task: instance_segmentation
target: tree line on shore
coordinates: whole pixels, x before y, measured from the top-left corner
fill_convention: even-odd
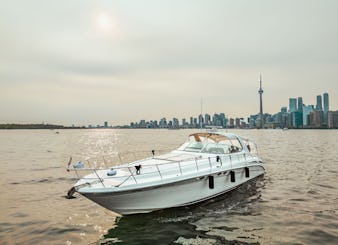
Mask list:
[[[60,129],[77,128],[82,128],[80,127],[66,127],[62,125],[46,124],[0,124],[0,129]]]

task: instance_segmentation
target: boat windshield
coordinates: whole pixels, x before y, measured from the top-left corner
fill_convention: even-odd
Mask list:
[[[244,138],[242,138],[243,143],[245,144],[248,150],[251,154],[256,155],[258,154],[257,145],[255,143],[248,139]]]
[[[201,151],[203,147],[203,143],[199,142],[190,142],[184,147],[184,151],[195,152],[199,152]]]
[[[178,149],[180,150],[190,152],[210,153],[213,154],[224,154],[238,152],[242,150],[242,146],[237,137],[228,137],[224,135],[212,133],[197,133],[189,136],[189,140]]]
[[[221,154],[229,153],[229,146],[226,144],[207,143],[204,148],[203,148],[201,152],[204,153]]]

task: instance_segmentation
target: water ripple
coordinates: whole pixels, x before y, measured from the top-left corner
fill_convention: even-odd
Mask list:
[[[266,172],[263,178],[255,182],[249,183],[223,196],[192,206],[159,211],[151,214],[122,217],[118,222],[115,214],[81,197],[71,200],[62,197],[77,179],[65,174],[65,164],[71,155],[75,159],[92,158],[98,165],[102,160],[102,154],[114,163],[118,152],[149,151],[153,148],[160,149],[174,148],[183,142],[193,130],[129,130],[102,129],[98,130],[62,130],[57,137],[49,131],[41,130],[1,131],[0,143],[1,181],[0,216],[0,244],[39,244],[43,242],[54,244],[110,244],[120,242],[127,244],[179,244],[337,244],[338,212],[337,206],[338,196],[337,180],[338,152],[338,130],[248,130],[242,131],[230,130],[230,132],[242,134],[254,140],[265,163]]]

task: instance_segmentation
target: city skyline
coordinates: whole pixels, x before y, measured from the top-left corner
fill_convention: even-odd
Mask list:
[[[90,123],[87,125],[83,124],[79,124],[75,122],[70,125],[62,125],[62,127],[91,128],[125,127],[138,128],[140,124],[144,123],[143,127],[149,126],[149,123],[158,123],[157,127],[161,128],[160,125],[161,120],[166,120],[166,126],[175,128],[176,125],[182,127],[185,121],[188,129],[189,127],[196,128],[200,128],[202,124],[204,129],[205,126],[221,126],[225,128],[228,126],[238,128],[245,128],[249,127],[254,128],[263,128],[262,125],[266,127],[272,127],[265,125],[266,116],[275,116],[279,113],[273,112],[263,112],[264,119],[264,123],[261,122],[261,111],[255,114],[245,115],[241,115],[236,117],[232,116],[225,112],[206,112],[202,114],[201,113],[203,107],[202,102],[203,98],[201,98],[200,113],[179,118],[177,117],[168,118],[164,116],[157,116],[157,119],[139,119],[139,122],[136,120],[122,124],[110,124],[109,121],[104,121],[103,124],[97,123]],[[325,119],[329,111],[338,114],[337,108],[330,108],[329,95],[326,91],[321,95],[316,95],[314,100],[307,105],[303,104],[303,97],[289,98],[289,106],[284,106],[280,107],[280,112],[290,113],[307,111],[308,115],[312,111],[322,111]],[[261,73],[259,76],[260,87],[258,92],[259,96],[258,107],[260,108],[264,106],[261,99],[262,83]],[[53,125],[57,126],[60,125],[53,122],[48,122],[44,121],[40,123],[22,123],[22,125]],[[218,117],[220,116],[224,118],[221,124],[213,124],[213,117]],[[250,119],[253,115],[257,121],[254,126],[250,126]],[[7,124],[20,125],[20,123],[14,122],[1,123],[3,125]],[[205,122],[207,115],[211,123],[207,124]],[[298,128],[291,125],[289,125],[290,127]],[[191,123],[193,119],[194,123]]]
[[[261,109],[257,114],[251,114],[250,116],[232,117],[224,112],[204,113],[181,118],[169,118],[158,116],[162,119],[142,119],[122,125],[114,125],[105,120],[102,124],[76,125],[58,125],[46,123],[38,124],[18,124],[14,123],[4,124],[0,124],[1,128],[5,129],[22,128],[103,128],[117,127],[118,128],[174,128],[204,128],[208,127],[233,128],[278,128],[282,127],[297,128],[338,128],[338,111],[334,108],[330,108],[329,95],[326,91],[321,95],[317,95],[315,103],[303,104],[303,97],[289,98],[289,107],[283,105],[280,109],[280,112],[274,113],[262,113]],[[259,93],[259,107],[262,107],[261,93]],[[202,98],[201,100],[201,113],[202,111]],[[261,83],[259,92],[262,90]],[[263,122],[261,119],[263,114]]]
[[[224,128],[274,128],[278,127],[301,128],[338,128],[338,110],[329,107],[329,94],[325,92],[321,95],[316,95],[316,103],[307,105],[303,103],[303,97],[293,98],[289,98],[289,107],[285,106],[281,107],[280,112],[268,113],[263,114],[261,109],[259,113],[248,116],[236,117],[230,117],[224,112],[205,113],[196,115],[191,115],[187,117],[181,118],[174,117],[172,118],[161,117],[161,119],[141,119],[138,121],[131,122],[127,125],[113,125],[111,126],[137,128],[204,128],[210,126],[218,126]],[[261,97],[262,87],[260,82],[259,97],[259,107],[262,108],[262,101]]]
[[[210,112],[226,112],[229,117],[246,117],[259,111],[257,104],[258,73],[262,72],[264,81],[264,112],[277,112],[285,102],[285,98],[297,98],[300,93],[305,101],[310,101],[320,88],[330,94],[330,108],[338,108],[338,74],[336,70],[338,62],[338,50],[336,44],[338,40],[337,16],[338,2],[330,0],[318,1],[269,1],[263,0],[251,1],[165,1],[147,0],[143,2],[124,0],[95,2],[87,0],[70,2],[62,0],[50,4],[42,0],[32,2],[0,1],[0,53],[0,123],[51,123],[67,125],[96,125],[106,121],[114,125],[123,125],[141,118],[174,117],[181,118],[200,113],[200,98],[203,97],[203,110]]]

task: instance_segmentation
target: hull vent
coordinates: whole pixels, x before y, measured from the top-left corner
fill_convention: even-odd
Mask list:
[[[209,189],[214,189],[214,176],[208,176],[209,184]]]
[[[236,181],[235,178],[235,172],[234,171],[230,171],[230,176],[231,182],[235,182]]]

